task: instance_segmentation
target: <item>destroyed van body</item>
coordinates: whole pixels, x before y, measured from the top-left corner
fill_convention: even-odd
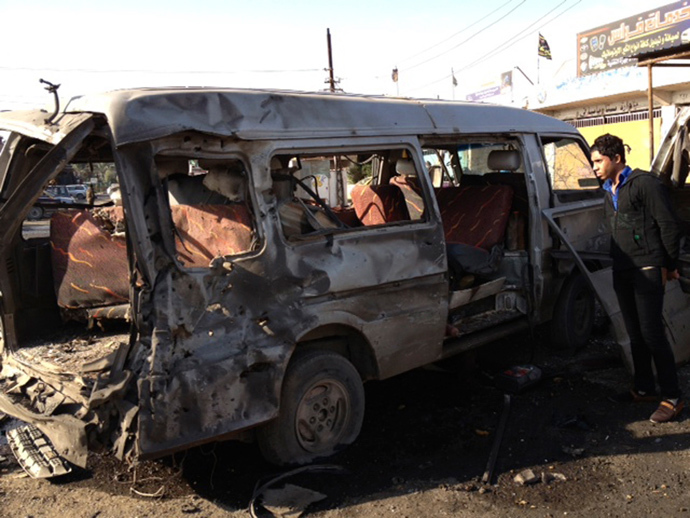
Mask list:
[[[363,381],[383,379],[470,349],[531,326],[551,322],[551,341],[570,348],[586,342],[593,321],[594,299],[570,251],[593,272],[604,265],[609,241],[602,215],[602,192],[589,164],[587,144],[571,125],[533,112],[489,105],[266,91],[181,89],[124,91],[70,101],[63,113],[50,116],[42,111],[0,113],[0,128],[11,132],[0,158],[0,281],[2,320],[0,410],[36,427],[14,439],[28,450],[40,431],[48,437],[61,457],[84,467],[89,448],[111,447],[121,459],[151,458],[202,443],[224,439],[257,439],[266,458],[277,463],[304,463],[335,452],[358,436],[364,411]],[[123,205],[59,210],[51,217],[48,237],[27,238],[21,230],[30,208],[46,184],[67,166],[115,168]],[[571,211],[558,217],[557,234],[541,214],[544,210]]]

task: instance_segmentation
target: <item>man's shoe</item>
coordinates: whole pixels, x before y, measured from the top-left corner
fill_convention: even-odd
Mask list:
[[[634,403],[651,402],[655,402],[659,400],[659,396],[654,393],[646,393],[642,394],[638,392],[633,389],[629,389],[631,390],[625,392],[613,395],[609,397],[609,400],[619,403]]]
[[[670,421],[680,414],[684,406],[683,400],[678,400],[675,404],[670,400],[663,400],[655,412],[651,415],[650,420],[653,423],[662,423]]]

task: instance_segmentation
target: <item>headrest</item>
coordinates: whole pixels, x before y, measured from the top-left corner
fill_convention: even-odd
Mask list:
[[[231,201],[236,202],[243,202],[244,181],[244,177],[236,171],[225,171],[214,168],[211,169],[203,178],[202,182],[204,187],[212,191],[222,195]]]
[[[488,160],[488,168],[493,171],[515,171],[519,169],[521,165],[521,159],[519,151],[515,150],[493,150],[489,153]]]
[[[405,158],[397,160],[396,165],[396,173],[403,175],[415,175],[416,173],[413,161],[410,159],[403,159]]]

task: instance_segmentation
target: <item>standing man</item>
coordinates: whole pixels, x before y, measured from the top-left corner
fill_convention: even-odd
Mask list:
[[[634,382],[630,392],[618,397],[618,401],[651,401],[658,400],[652,364],[656,367],[661,403],[650,419],[654,424],[670,421],[680,413],[683,407],[673,352],[665,334],[662,313],[665,283],[667,279],[678,278],[676,263],[679,253],[680,231],[665,187],[657,177],[647,172],[626,166],[625,149],[622,139],[606,133],[597,138],[591,148],[594,171],[603,182],[606,193],[605,215],[611,229],[611,254],[613,261],[613,283],[630,340],[634,371]]]

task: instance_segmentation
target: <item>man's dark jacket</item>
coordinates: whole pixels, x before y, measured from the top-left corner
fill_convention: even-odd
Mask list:
[[[676,269],[679,250],[680,229],[672,208],[667,189],[657,177],[645,171],[635,169],[628,177],[627,181],[619,187],[618,200],[618,211],[614,209],[612,194],[606,191],[605,214],[611,230],[611,254],[613,261],[613,269],[618,271],[649,266],[665,267],[672,271]]]

